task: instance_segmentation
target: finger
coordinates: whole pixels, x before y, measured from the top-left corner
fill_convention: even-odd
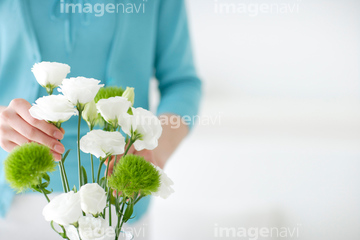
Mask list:
[[[146,160],[152,163],[157,166],[156,160],[155,160],[153,152],[154,151],[148,150],[145,149],[145,150],[135,152],[135,154],[141,156],[145,158],[145,160]]]
[[[60,141],[63,137],[63,132],[53,125],[43,120],[39,120],[34,118],[30,115],[29,110],[31,108],[31,104],[26,101],[27,100],[21,99],[14,99],[10,104],[9,106],[13,107],[20,117],[22,118],[28,123],[34,127],[40,130],[49,136],[50,136],[56,139],[60,139]]]
[[[135,149],[133,145],[132,145],[127,153],[128,154],[134,154],[136,150]],[[123,154],[118,154],[120,155],[115,155],[117,156],[117,160],[120,160],[122,158]],[[105,165],[107,165],[108,161],[108,157],[105,161]],[[115,156],[112,156],[111,159],[111,161],[114,160]],[[127,148],[126,146],[125,149]]]
[[[48,135],[36,128],[32,126],[21,118],[21,117],[16,114],[15,115],[9,123],[10,126],[16,131],[22,135],[26,138],[32,141],[34,141],[47,146],[49,147],[56,152],[60,154],[64,153],[65,149],[63,145],[60,142],[53,138],[48,136]]]
[[[17,145],[22,145],[26,143],[27,143],[31,142],[26,138],[11,128],[9,127],[2,127],[0,132],[0,136],[1,134],[2,138],[9,139],[7,140],[14,143]]]
[[[59,153],[55,152],[53,150],[51,151],[54,157],[55,161],[59,161],[63,158],[62,157]]]
[[[18,145],[10,141],[4,140],[1,139],[0,142],[0,146],[7,152],[11,152],[17,145],[18,147]]]

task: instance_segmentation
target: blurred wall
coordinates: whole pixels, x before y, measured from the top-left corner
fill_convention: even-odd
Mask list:
[[[360,80],[359,72],[360,60],[360,1],[354,0],[206,0],[187,0],[195,56],[199,72],[204,81],[204,96],[199,124],[168,163],[166,171],[174,180],[176,193],[165,201],[154,199],[152,230],[154,239],[277,239],[336,240],[360,238]],[[237,236],[237,231],[243,228],[249,232],[252,227],[285,228],[298,231],[298,235],[272,236]],[[205,121],[209,117],[213,122]]]
[[[332,0],[264,0],[260,1],[240,0],[194,0],[188,2],[190,19],[195,52],[200,72],[206,81],[209,90],[230,87],[243,94],[261,96],[269,96],[299,98],[324,98],[351,97],[360,98],[359,74],[360,58],[359,60],[360,24],[359,14],[360,8],[360,2],[355,0],[346,0],[342,1]]]

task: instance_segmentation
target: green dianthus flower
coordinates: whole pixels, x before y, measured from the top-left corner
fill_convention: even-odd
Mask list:
[[[4,161],[5,177],[8,182],[9,182],[11,187],[15,189],[19,192],[25,191],[30,188],[33,188],[41,184],[43,178],[48,178],[47,172],[51,172],[55,171],[56,163],[49,147],[33,142],[16,147],[8,156]]]
[[[110,86],[109,86],[107,87],[100,88],[100,89],[95,97],[94,101],[95,101],[96,104],[100,99],[107,99],[111,97],[122,96],[124,89],[120,87]]]
[[[114,169],[113,173],[109,179],[109,186],[114,189],[120,192],[127,197],[133,198],[139,194],[143,196],[149,195],[153,192],[157,191],[160,185],[160,175],[156,168],[149,162],[144,159],[144,157],[133,155],[127,155],[119,161],[116,165]]]

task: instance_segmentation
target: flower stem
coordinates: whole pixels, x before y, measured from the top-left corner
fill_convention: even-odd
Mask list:
[[[61,179],[63,189],[64,193],[67,193],[67,189],[66,187],[64,173],[63,175],[62,161],[60,160],[59,164],[59,168]]]
[[[50,200],[46,193],[45,192],[43,188],[41,188],[41,190],[48,202],[50,202]]]
[[[70,189],[67,176],[65,168],[64,163],[65,162],[61,161],[61,165],[64,177],[65,183],[65,187],[66,185],[67,191],[65,192],[69,192],[70,190]]]
[[[63,159],[61,159],[59,163],[59,168],[62,184],[64,193],[68,193],[66,192],[70,191],[68,181],[66,174],[65,169],[63,162]],[[61,127],[61,123],[59,122],[53,122],[52,124],[56,126],[59,130]],[[61,142],[60,140],[57,141]],[[63,158],[63,156],[60,157]]]
[[[94,166],[93,160],[93,156],[94,155],[90,154],[91,164],[92,178],[92,183],[95,183]]]
[[[135,140],[132,138],[130,138],[129,143],[124,154],[123,153],[123,157],[125,157],[129,150],[132,145],[136,140]]]
[[[106,159],[106,157],[104,161],[101,157],[100,160],[98,171],[97,178],[97,183],[99,184],[100,179],[100,175],[102,167],[102,166],[104,163]]]
[[[108,196],[109,210],[109,226],[112,226],[112,222],[111,207],[111,197],[110,193],[111,195],[110,191],[111,193],[111,189],[109,186],[108,191]]]
[[[77,141],[77,147],[78,159],[78,163],[79,181],[79,190],[82,185],[83,185],[82,176],[82,169],[80,154],[80,130],[81,120],[82,112],[82,108],[81,104],[78,104],[77,107],[78,113],[79,111],[78,124]]]
[[[105,183],[105,189],[107,189],[108,193],[107,199],[109,207],[108,211],[109,213],[109,225],[110,227],[112,223],[111,210],[111,189],[108,185],[108,176],[110,164],[111,158],[111,156],[109,156],[107,157],[108,161],[107,168],[106,167]]]
[[[123,218],[123,213],[126,202],[126,198],[123,198],[122,200],[122,204],[120,210],[120,211],[121,212],[117,213],[118,217],[117,225],[115,230],[116,236],[115,240],[118,240],[120,234],[124,219]]]
[[[93,156],[94,155],[90,154],[91,165],[92,179],[92,183],[95,183],[95,178],[94,169]],[[92,131],[94,127],[92,124],[87,125],[89,126],[89,130]]]

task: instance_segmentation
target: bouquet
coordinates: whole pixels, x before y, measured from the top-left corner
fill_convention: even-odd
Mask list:
[[[135,94],[133,88],[127,87],[125,91],[117,87],[104,87],[99,80],[82,77],[65,79],[70,70],[70,66],[61,63],[49,62],[41,62],[33,66],[32,70],[38,83],[47,90],[49,95],[38,99],[29,111],[34,118],[47,121],[60,129],[62,123],[68,120],[74,115],[78,116],[77,152],[78,174],[78,190],[75,186],[71,188],[66,173],[65,162],[70,150],[65,153],[60,161],[56,163],[49,147],[33,142],[16,147],[8,156],[4,162],[5,176],[10,185],[20,193],[29,189],[42,193],[48,202],[43,211],[44,216],[56,233],[66,240],[90,239],[117,240],[121,236],[123,224],[133,217],[134,206],[145,196],[152,195],[167,198],[174,190],[170,187],[173,183],[161,169],[139,156],[127,154],[132,145],[138,151],[145,149],[152,150],[157,147],[162,130],[159,119],[150,112],[142,108],[133,108]],[[53,192],[49,187],[51,178],[49,173],[54,171],[58,165],[64,192],[50,200],[49,195]],[[87,173],[83,166],[80,151],[90,154],[91,174]],[[88,123],[89,131],[85,136],[80,137],[80,127],[82,118]],[[94,169],[95,157],[99,159],[97,173]],[[53,95],[53,91],[56,87],[63,94]],[[100,175],[104,165],[106,166],[104,176]],[[112,165],[112,174],[109,170]]]

